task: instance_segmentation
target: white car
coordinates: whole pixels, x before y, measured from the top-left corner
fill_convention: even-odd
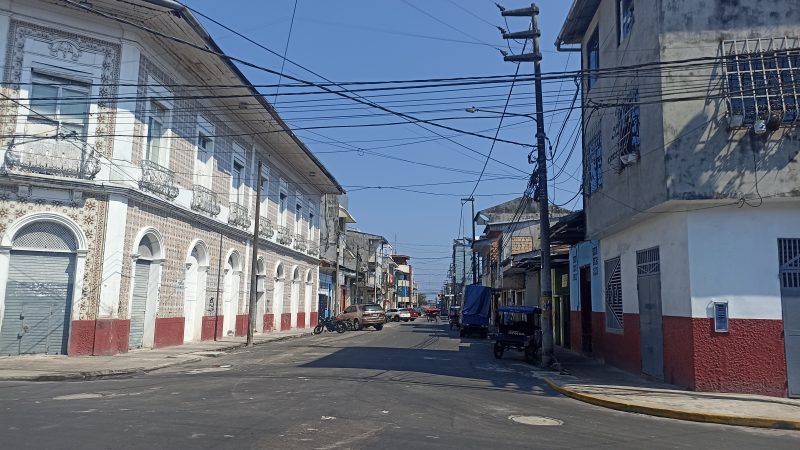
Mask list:
[[[399,309],[395,308],[392,308],[386,311],[386,318],[387,322],[392,321],[396,322],[403,321],[408,322],[411,318],[411,313],[407,309],[403,308]]]

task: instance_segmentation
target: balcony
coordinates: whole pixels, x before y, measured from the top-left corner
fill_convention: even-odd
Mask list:
[[[313,256],[318,256],[319,254],[319,246],[314,244],[310,244],[307,251],[308,255]]]
[[[196,184],[192,186],[193,196],[191,206],[192,210],[204,212],[216,217],[220,213],[221,209],[216,193],[205,187]]]
[[[259,237],[262,239],[269,239],[275,234],[275,230],[270,220],[262,216],[259,219]]]
[[[240,204],[233,202],[229,203],[229,209],[228,224],[246,229],[251,226],[251,219],[249,218],[248,209]]]
[[[280,244],[289,246],[292,242],[292,235],[287,227],[283,226],[277,226],[277,239]]]
[[[176,198],[179,194],[179,190],[175,183],[175,179],[174,172],[152,161],[146,160],[141,160],[141,167],[142,173],[139,182],[140,188],[162,195],[170,199]]]
[[[5,168],[10,171],[51,175],[89,180],[94,178],[100,170],[100,161],[95,150],[80,139],[71,137],[54,137],[20,144],[10,143],[5,156]]]
[[[300,234],[296,234],[295,236],[294,243],[294,249],[299,251],[302,252],[306,252],[308,248],[307,241],[305,237]]]

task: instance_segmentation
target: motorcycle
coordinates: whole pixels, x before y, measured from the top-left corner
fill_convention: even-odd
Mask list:
[[[330,318],[325,318],[320,320],[320,321],[313,331],[314,335],[320,334],[326,330],[332,332],[343,333],[346,329],[344,324],[341,320],[337,320]]]

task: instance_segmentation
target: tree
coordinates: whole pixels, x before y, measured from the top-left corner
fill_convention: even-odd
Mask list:
[[[427,302],[425,294],[421,293],[419,293],[418,296],[418,305],[422,306],[427,304]]]

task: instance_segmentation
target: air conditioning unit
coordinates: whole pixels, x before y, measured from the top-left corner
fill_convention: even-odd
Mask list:
[[[630,165],[635,164],[638,160],[638,154],[634,153],[626,153],[628,154],[624,154],[620,155],[620,160],[623,165]]]

